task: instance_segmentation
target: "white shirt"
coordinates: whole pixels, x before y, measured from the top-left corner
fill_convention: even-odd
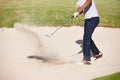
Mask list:
[[[83,10],[85,17],[85,19],[88,19],[94,17],[98,17],[99,16],[95,5],[94,1],[92,0],[92,3],[89,5],[91,6],[89,6]],[[76,4],[76,8],[83,6],[85,4],[86,0],[78,0]]]

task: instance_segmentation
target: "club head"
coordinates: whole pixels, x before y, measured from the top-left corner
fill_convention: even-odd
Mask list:
[[[72,16],[71,19],[75,17],[73,16]]]
[[[53,33],[49,35],[46,35],[46,37],[50,37],[55,33]]]
[[[46,37],[51,37],[53,35],[46,35]]]
[[[46,35],[46,37],[50,37],[50,35]]]

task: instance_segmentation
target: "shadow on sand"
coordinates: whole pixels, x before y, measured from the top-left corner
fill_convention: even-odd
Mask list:
[[[77,53],[79,54],[83,52],[83,40],[80,39],[75,41],[76,43],[76,44],[80,45],[81,49],[80,47],[81,50]]]

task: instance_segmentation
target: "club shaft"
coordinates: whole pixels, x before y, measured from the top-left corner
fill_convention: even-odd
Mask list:
[[[54,35],[55,32],[56,32],[61,28],[63,27],[61,26],[59,27],[55,30],[55,31],[51,33],[50,36]],[[68,20],[66,21],[65,21],[64,25],[70,21],[72,21],[70,20],[74,17],[70,17],[72,18]]]
[[[50,34],[52,35],[59,30],[62,26],[58,27],[53,33]]]

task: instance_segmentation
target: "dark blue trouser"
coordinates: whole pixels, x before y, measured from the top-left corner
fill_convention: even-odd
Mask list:
[[[84,30],[83,43],[83,56],[84,56],[83,60],[91,61],[90,60],[91,55],[90,51],[92,51],[92,53],[96,55],[100,53],[100,51],[99,51],[91,37],[92,37],[92,35],[99,22],[99,17],[93,17],[89,19],[85,19],[85,25]]]

